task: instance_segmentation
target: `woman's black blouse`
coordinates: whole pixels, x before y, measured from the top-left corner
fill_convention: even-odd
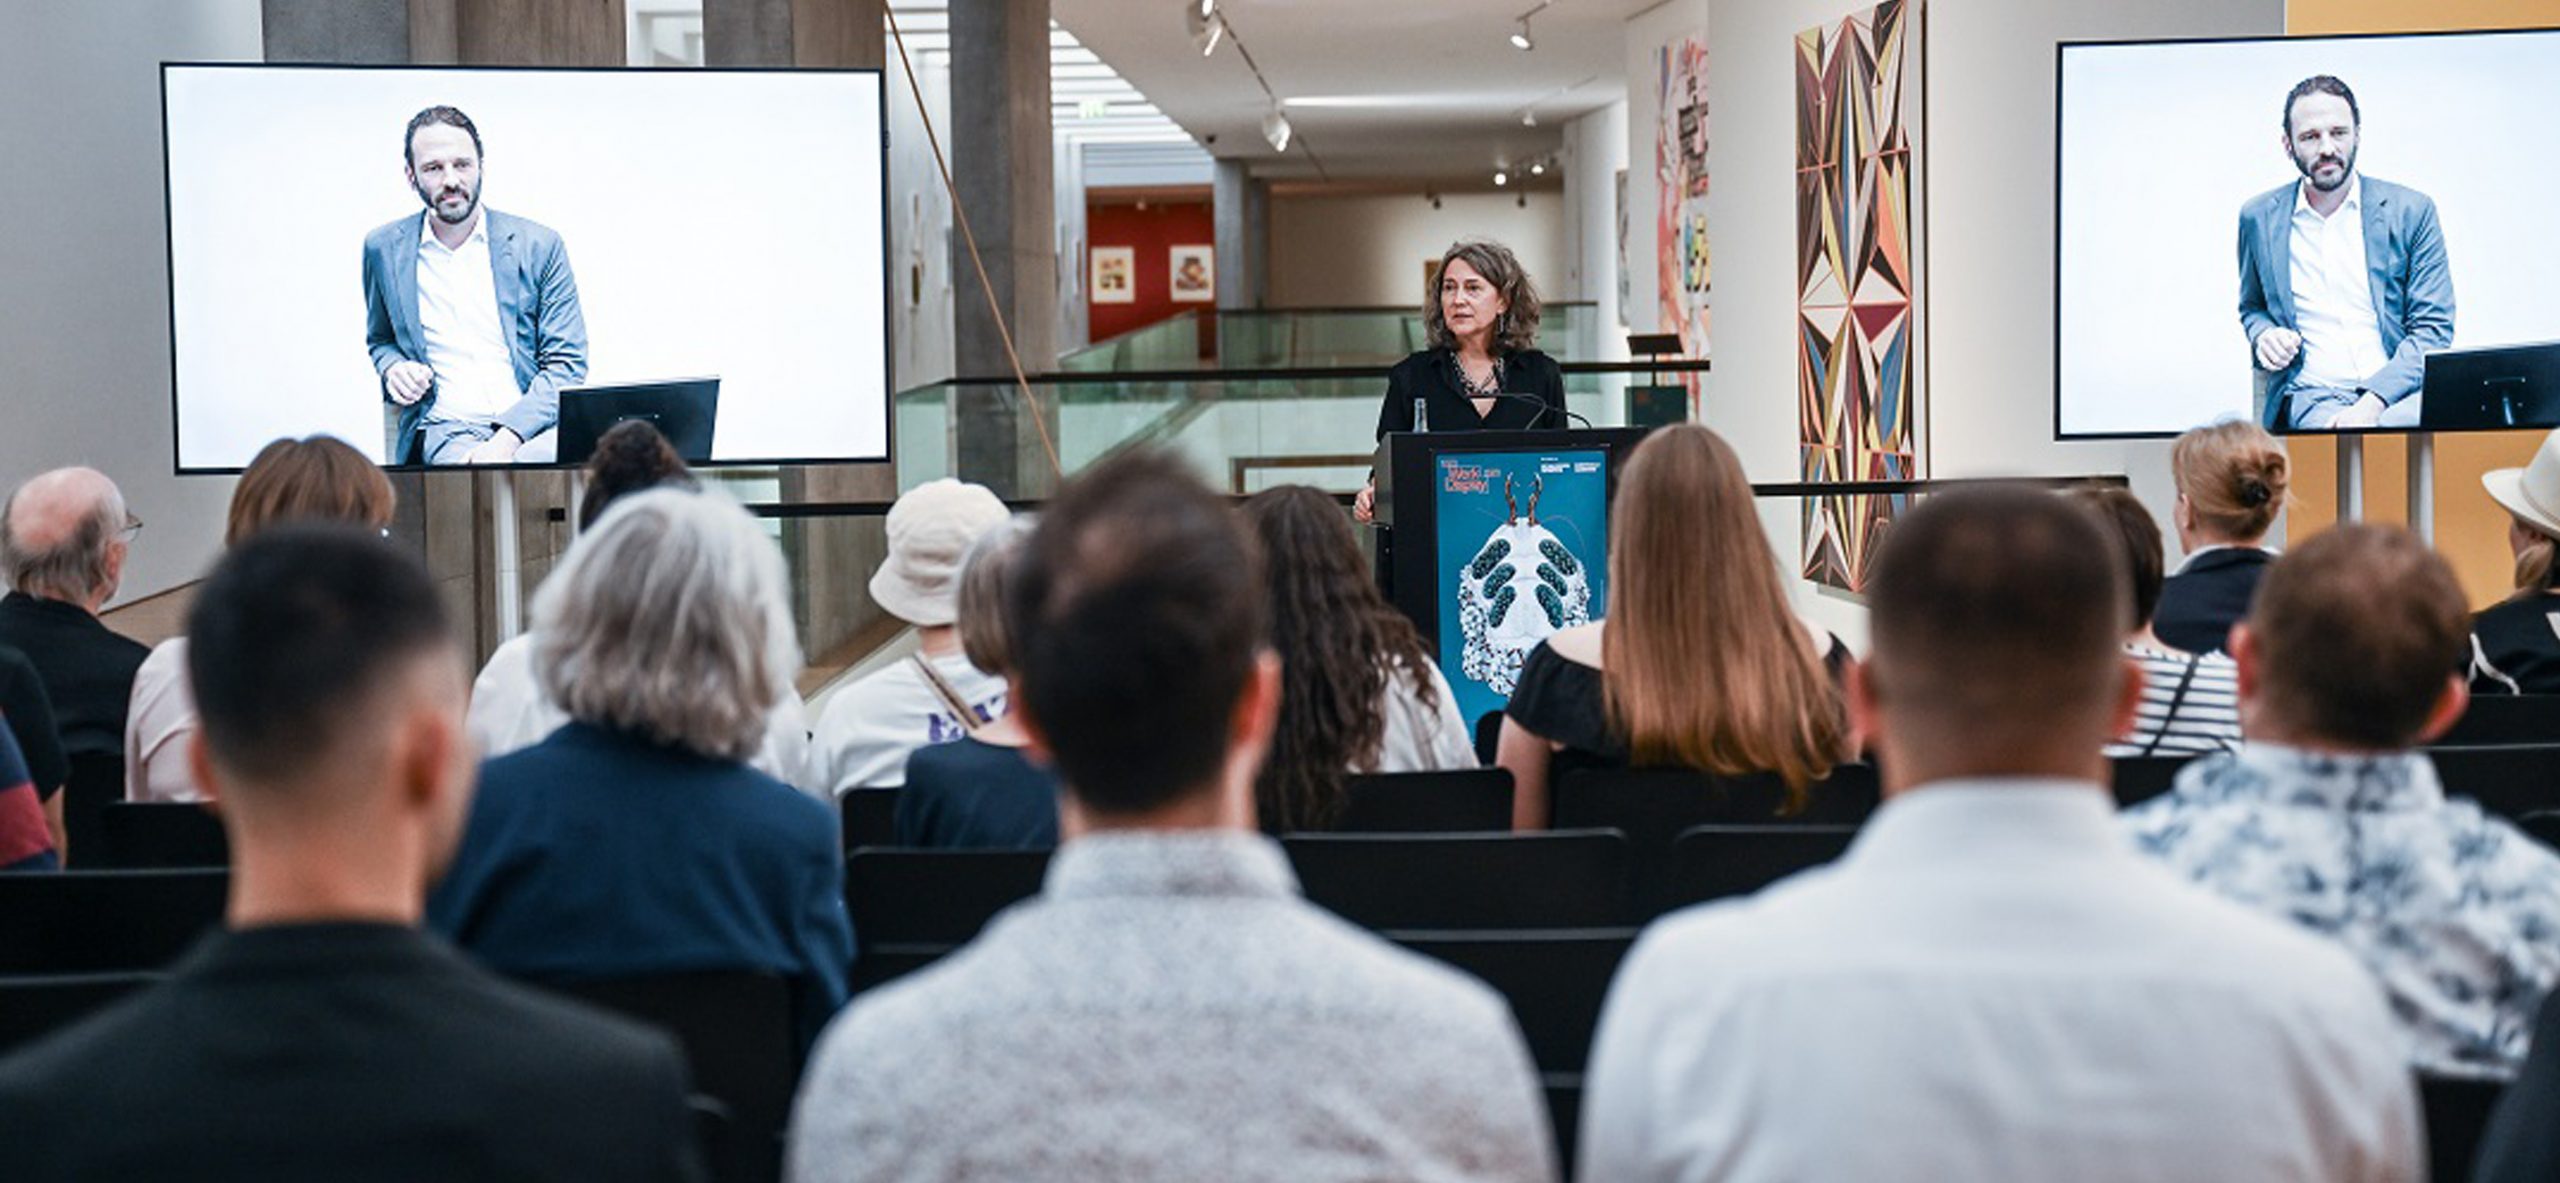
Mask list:
[[[1479,415],[1463,388],[1455,354],[1450,350],[1436,349],[1414,353],[1391,369],[1376,436],[1414,430],[1414,398],[1424,398],[1429,431],[1462,431],[1492,429],[1560,429],[1568,426],[1562,373],[1555,359],[1533,348],[1508,355],[1502,360],[1501,389],[1512,397],[1496,399],[1489,413]]]

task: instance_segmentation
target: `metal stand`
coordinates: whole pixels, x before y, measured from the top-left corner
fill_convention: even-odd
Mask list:
[[[565,507],[565,515],[570,538],[574,541],[581,532],[580,510],[583,504],[587,480],[584,468],[569,469]]]
[[[502,643],[522,633],[522,613],[521,554],[514,473],[499,472],[486,474],[491,483],[493,527],[491,534],[495,591],[497,640]]]
[[[2416,432],[2407,436],[2407,517],[2409,528],[2430,545],[2434,544],[2433,515],[2434,456],[2432,433]]]
[[[2336,437],[2337,520],[2341,522],[2360,521],[2363,517],[2365,461],[2363,436],[2354,434],[2343,434]]]

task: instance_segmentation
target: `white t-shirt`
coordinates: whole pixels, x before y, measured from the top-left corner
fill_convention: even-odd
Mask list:
[[[853,789],[902,786],[907,756],[915,749],[955,740],[968,732],[918,670],[912,659],[901,659],[836,692],[817,722],[813,756],[819,782],[838,794]],[[1003,715],[1007,707],[1006,681],[973,667],[961,653],[929,658],[934,668],[985,723]]]
[[[198,720],[186,671],[187,640],[177,636],[157,645],[138,669],[131,694],[124,741],[126,799],[133,801],[190,802],[206,800],[206,795],[194,782],[188,765],[187,742],[197,728]]]
[[[480,746],[484,758],[499,756],[537,744],[570,720],[568,714],[543,693],[534,669],[535,634],[526,632],[500,645],[476,679],[466,719],[467,732]],[[766,736],[758,752],[746,762],[753,768],[817,797],[824,786],[811,776],[809,728],[805,704],[797,693],[787,691],[768,714]]]
[[[1456,707],[1453,691],[1436,665],[1425,667],[1437,706],[1426,710],[1408,674],[1395,667],[1383,691],[1381,707],[1385,726],[1376,767],[1353,771],[1387,773],[1472,768],[1480,766],[1470,734]]]

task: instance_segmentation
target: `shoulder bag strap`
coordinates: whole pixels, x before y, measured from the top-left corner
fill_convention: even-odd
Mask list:
[[[954,716],[966,732],[974,733],[988,722],[980,718],[948,680],[944,678],[922,652],[911,655],[911,659],[926,681],[928,686]]]
[[[2147,757],[2155,754],[2160,744],[2164,741],[2168,728],[2177,716],[2178,710],[2187,694],[2202,660],[2201,655],[2190,655],[2174,690],[2173,695],[2160,721],[2160,725],[2152,735],[2140,754]]]

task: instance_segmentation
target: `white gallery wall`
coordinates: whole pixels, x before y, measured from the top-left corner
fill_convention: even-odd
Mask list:
[[[1509,191],[1443,194],[1438,209],[1421,194],[1274,195],[1268,203],[1270,244],[1267,306],[1277,308],[1421,306],[1425,260],[1436,261],[1453,241],[1476,236],[1501,241],[1515,253],[1547,300],[1569,290],[1572,258],[1569,252],[1563,197],[1553,186],[1522,194]]]
[[[39,471],[67,464],[91,464],[117,480],[147,528],[134,545],[120,603],[196,579],[217,551],[232,482],[228,477],[174,477],[167,274],[164,236],[159,63],[165,60],[254,61],[262,57],[260,0],[0,0],[0,141],[13,165],[0,171],[0,207],[12,211],[9,231],[0,240],[0,407],[6,407],[6,430],[0,430],[0,487],[11,487]]]
[[[2172,501],[2165,441],[2053,441],[2054,44],[2064,39],[2267,35],[2283,30],[2283,0],[2039,0],[1935,0],[1925,7],[1927,385],[1921,408],[1929,444],[1926,473],[1934,477],[2124,473],[2166,530]],[[1709,30],[1715,351],[1703,398],[1705,422],[1735,443],[1756,483],[1797,480],[1793,36],[1855,10],[1837,0],[1713,0]],[[1865,612],[1852,601],[1798,580],[1800,606],[1862,648]],[[1801,505],[1770,501],[1762,507],[1783,563],[1801,565]],[[1631,137],[1638,166],[1649,164],[1652,115],[1642,78],[1630,78]],[[2159,156],[2164,177],[2176,170],[2174,145],[2127,145]],[[1639,267],[1637,305],[1651,307],[1647,270]],[[2255,106],[2232,118],[2265,121]],[[1649,17],[1630,23],[1631,44]]]
[[[1600,334],[1600,359],[1625,359],[1625,315],[1620,300],[1620,277],[1618,177],[1624,171],[1631,189],[1639,178],[1629,170],[1627,104],[1622,98],[1566,124],[1560,166],[1565,174],[1565,213],[1571,271],[1562,290],[1566,298],[1593,303]],[[1651,241],[1649,233],[1639,241],[1630,222],[1628,247],[1640,259],[1647,257],[1640,249]]]

